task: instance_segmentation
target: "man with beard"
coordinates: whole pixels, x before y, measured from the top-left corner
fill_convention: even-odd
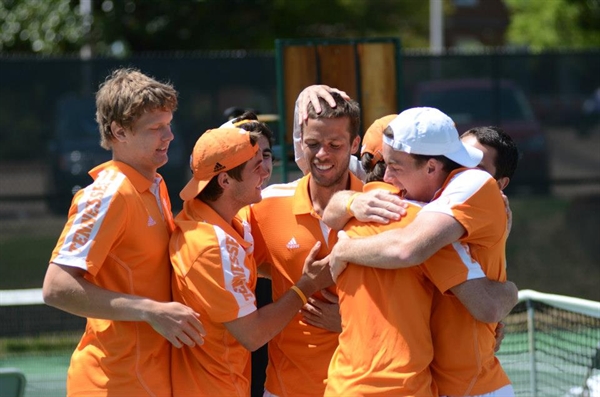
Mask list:
[[[252,233],[255,241],[255,256],[257,264],[264,264],[272,277],[273,300],[279,299],[300,277],[304,260],[317,241],[322,243],[317,259],[326,257],[338,238],[320,219],[332,195],[341,190],[362,190],[362,182],[348,171],[350,156],[359,148],[360,108],[354,100],[346,100],[337,93],[331,93],[335,103],[334,107],[319,97],[321,112],[317,113],[312,103],[308,105],[308,118],[302,123],[301,142],[303,156],[311,172],[299,180],[289,183],[270,186],[263,191],[263,201],[252,206],[250,213]],[[302,316],[300,312],[277,336],[269,342],[269,360],[265,390],[266,396],[323,396],[329,361],[337,345],[338,332],[317,327],[302,321]],[[313,298],[320,299],[330,296],[332,291],[324,291]]]

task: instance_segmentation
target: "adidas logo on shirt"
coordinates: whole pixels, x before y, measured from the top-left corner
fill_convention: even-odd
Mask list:
[[[286,244],[286,247],[289,249],[296,249],[300,248],[300,246],[296,241],[294,237],[292,237],[290,241]]]
[[[146,225],[151,226],[157,225],[156,224],[156,222],[150,215],[148,219],[148,224]]]

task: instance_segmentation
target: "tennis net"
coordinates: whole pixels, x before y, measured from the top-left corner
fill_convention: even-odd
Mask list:
[[[497,355],[512,382],[517,395],[530,397],[543,396],[570,397],[589,396],[600,397],[600,303],[576,298],[541,293],[530,290],[519,291],[519,302],[505,321],[505,338]]]
[[[517,396],[530,397],[600,397],[600,303],[576,298],[541,293],[529,290],[519,291],[519,302],[505,321],[505,336],[498,357],[511,380]],[[19,367],[27,377],[26,397],[42,395],[47,396],[64,396],[66,376],[70,356],[85,325],[85,320],[56,309],[43,305],[41,289],[0,291],[0,367]],[[45,342],[31,342],[37,338]],[[18,343],[21,338],[26,343]]]

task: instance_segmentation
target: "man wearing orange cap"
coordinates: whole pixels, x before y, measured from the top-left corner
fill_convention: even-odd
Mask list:
[[[237,128],[220,128],[207,131],[197,141],[192,154],[191,164],[193,177],[179,194],[184,201],[183,211],[175,218],[176,228],[171,239],[170,250],[174,274],[173,285],[174,300],[187,304],[201,314],[207,333],[204,346],[174,351],[172,355],[172,371],[173,397],[229,395],[248,396],[250,392],[250,352],[265,344],[285,326],[306,302],[306,297],[332,283],[325,261],[313,261],[321,245],[316,244],[307,257],[302,275],[278,300],[257,310],[254,292],[257,277],[256,264],[252,254],[253,243],[248,224],[236,216],[241,208],[261,200],[261,186],[268,173],[262,165],[263,155],[257,143],[261,134]]]

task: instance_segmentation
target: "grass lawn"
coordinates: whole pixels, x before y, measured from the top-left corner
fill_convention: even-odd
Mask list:
[[[64,351],[72,352],[81,338],[82,332],[65,331],[63,332],[48,334],[32,337],[24,337],[0,338],[0,359],[8,354],[19,354],[25,352],[41,352]]]

